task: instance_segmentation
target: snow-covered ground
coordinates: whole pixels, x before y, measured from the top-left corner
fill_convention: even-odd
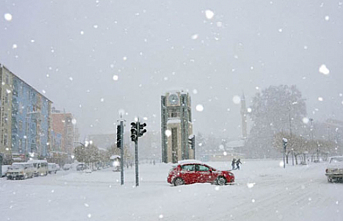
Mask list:
[[[172,165],[162,164],[151,165],[149,164],[140,164],[140,186],[135,188],[134,168],[125,169],[125,185],[120,186],[120,172],[113,172],[110,168],[88,174],[74,171],[61,171],[56,174],[25,180],[12,180],[0,179],[0,213],[1,220],[39,221],[48,220],[60,221],[97,220],[103,221],[110,220],[233,220],[300,220],[343,220],[343,183],[328,183],[325,176],[325,163],[312,164],[305,166],[291,166],[287,165],[285,169],[279,166],[280,161],[272,160],[244,161],[240,171],[234,171],[236,181],[235,185],[219,186],[208,184],[199,184],[174,187],[166,182],[167,174]],[[229,169],[231,163],[217,162],[208,164],[219,169]]]

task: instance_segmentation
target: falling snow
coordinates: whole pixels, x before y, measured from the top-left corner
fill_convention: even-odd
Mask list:
[[[10,21],[12,20],[12,15],[8,13],[4,14],[4,16],[5,20]]]
[[[234,104],[240,104],[241,100],[240,96],[236,95],[235,95],[232,100]]]
[[[192,35],[191,39],[192,38],[194,40],[198,38],[198,36],[199,35],[196,34]]]
[[[205,12],[206,18],[210,20],[211,19],[214,17],[214,12],[210,10],[206,10]]]
[[[196,106],[196,110],[199,112],[202,112],[204,109],[203,105],[199,104]]]
[[[328,75],[330,72],[328,68],[327,68],[325,64],[322,64],[319,68],[319,72],[325,75]]]

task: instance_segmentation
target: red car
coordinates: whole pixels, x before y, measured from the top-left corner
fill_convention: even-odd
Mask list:
[[[217,170],[207,165],[200,162],[189,162],[185,161],[187,162],[180,163],[175,167],[170,170],[167,180],[167,182],[176,186],[185,184],[202,183],[210,183],[219,185],[223,185],[234,182],[235,179],[234,174],[229,171],[223,171]]]

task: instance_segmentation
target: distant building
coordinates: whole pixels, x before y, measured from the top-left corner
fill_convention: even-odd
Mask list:
[[[54,139],[54,148],[52,151],[57,152],[55,151],[62,152],[62,154],[66,154],[70,157],[73,153],[74,149],[75,141],[78,141],[79,139],[75,123],[73,123],[73,116],[71,113],[67,113],[59,111],[53,108],[52,115],[51,113],[52,121],[52,132],[54,136],[53,141]],[[57,155],[59,154],[54,154]]]
[[[4,154],[5,158],[8,162],[15,161],[23,161],[27,160],[28,156],[38,158],[45,158],[48,156],[50,140],[51,118],[50,120],[51,101],[10,71],[4,66],[0,65],[0,76],[1,84],[0,95],[1,99],[0,120],[0,124],[1,128],[0,133],[0,152]]]
[[[334,119],[328,119],[323,123],[315,126],[313,129],[314,134],[316,134],[314,138],[320,138],[329,141],[334,142],[336,145],[335,149],[335,153],[330,153],[333,154],[339,155],[343,154],[343,121],[338,120]]]
[[[245,157],[245,153],[244,155],[243,150],[245,144],[245,140],[231,140],[233,141],[222,142],[222,144],[218,147],[220,148],[210,148],[205,152],[201,153],[200,158],[203,161],[218,161],[231,162],[233,158],[234,159],[243,158]]]
[[[194,150],[189,147],[188,140],[189,136],[193,134],[192,120],[191,109],[191,99],[188,93],[183,92],[179,91],[171,91],[162,96],[161,97],[161,130],[162,152],[162,162],[168,163],[169,162],[176,163],[181,160],[190,159],[194,159]]]

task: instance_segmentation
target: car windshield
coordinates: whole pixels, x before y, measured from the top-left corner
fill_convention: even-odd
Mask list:
[[[343,163],[343,157],[338,157],[340,158],[331,158],[330,163]]]
[[[10,167],[13,169],[20,169],[25,168],[25,165],[23,164],[14,164]]]

